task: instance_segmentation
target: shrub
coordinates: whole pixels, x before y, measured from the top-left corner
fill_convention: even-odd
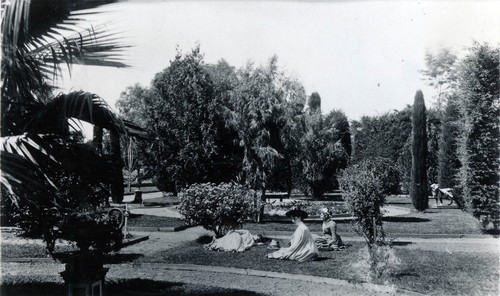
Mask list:
[[[238,227],[243,223],[244,219],[257,213],[260,207],[260,199],[255,191],[251,190],[244,186],[233,183],[223,183],[216,185],[213,183],[204,183],[202,184],[194,184],[187,188],[182,190],[179,195],[181,201],[179,212],[184,216],[184,220],[190,225],[200,225],[209,230],[214,231],[216,237],[221,237],[230,230]]]
[[[463,124],[458,142],[458,153],[461,165],[459,172],[460,185],[463,189],[463,194],[467,207],[476,218],[480,219],[484,228],[491,222],[496,230],[500,225],[500,202],[499,198],[500,164],[500,149],[498,144],[500,140],[500,106],[499,102],[500,92],[500,49],[477,43],[469,50],[468,55],[462,60],[458,73],[459,105]]]
[[[60,233],[58,236],[75,242],[80,250],[80,251],[85,252],[91,247],[100,252],[106,252],[114,249],[117,250],[120,246],[121,242],[123,238],[123,234],[120,228],[118,228],[120,222],[113,217],[106,214],[92,211],[75,211],[63,217],[62,222],[59,226]]]
[[[368,159],[353,165],[344,170],[339,179],[341,188],[344,190],[344,198],[351,213],[356,217],[356,221],[354,225],[357,232],[363,235],[370,248],[373,244],[383,241],[384,237],[382,226],[382,217],[380,208],[384,203],[386,194],[390,191],[391,185],[391,177],[395,172],[395,167],[386,159],[378,158]],[[375,231],[377,235],[375,238]]]

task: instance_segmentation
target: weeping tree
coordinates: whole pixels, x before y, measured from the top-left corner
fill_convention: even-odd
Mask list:
[[[428,192],[427,171],[426,167],[427,163],[427,144],[426,121],[426,111],[424,99],[422,92],[419,89],[416,93],[413,107],[412,118],[412,136],[413,140],[412,145],[412,163],[410,187],[410,195],[412,199],[413,205],[418,211],[424,211],[428,205]]]

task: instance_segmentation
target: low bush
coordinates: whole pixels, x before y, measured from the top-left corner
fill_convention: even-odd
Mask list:
[[[350,212],[344,202],[322,201],[307,201],[293,200],[293,201],[286,203],[275,201],[266,203],[264,207],[264,213],[270,216],[285,216],[286,212],[295,208],[299,208],[304,211],[308,213],[309,216],[315,216],[319,215],[319,210],[322,208],[328,208],[332,214],[336,215],[341,214],[349,214]]]
[[[233,183],[222,183],[218,185],[211,183],[204,183],[202,184],[194,184],[179,193],[180,201],[179,212],[183,215],[185,220],[188,225],[202,225],[205,229],[213,231],[217,237],[221,237],[230,230],[239,227],[245,219],[256,214],[260,207],[260,198],[256,192],[244,186]]]

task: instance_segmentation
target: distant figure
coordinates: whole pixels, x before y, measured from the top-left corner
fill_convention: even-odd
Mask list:
[[[315,242],[319,250],[325,250],[329,251],[334,250],[338,250],[346,247],[345,246],[342,241],[341,237],[337,233],[337,229],[336,222],[332,219],[331,212],[326,208],[321,208],[320,211],[320,216],[323,220],[323,224],[322,227],[323,231],[323,235],[319,237],[315,238]]]
[[[243,252],[262,240],[262,235],[253,235],[247,230],[232,230],[222,237],[217,239],[216,240],[215,236],[211,243],[204,246],[207,250],[221,251],[228,252]]]
[[[453,192],[453,188],[440,188],[438,184],[435,183],[430,186],[431,187],[432,195],[435,200],[435,207],[442,206],[443,202],[442,203],[443,197],[448,198],[450,201],[448,205],[451,205],[454,200],[457,204],[457,206],[461,207],[461,205],[458,200],[454,195]],[[439,200],[439,205],[438,203]]]
[[[267,258],[273,259],[294,260],[301,262],[311,260],[317,257],[319,253],[312,236],[307,226],[302,221],[307,217],[307,213],[298,209],[287,211],[286,216],[291,218],[293,223],[298,226],[291,238],[290,246],[286,248],[281,248],[274,252],[267,255]]]

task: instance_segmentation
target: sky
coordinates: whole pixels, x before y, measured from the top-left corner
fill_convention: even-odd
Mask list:
[[[427,106],[432,105],[434,93],[430,87],[426,86],[420,71],[425,68],[425,53],[429,51],[435,53],[441,48],[448,48],[461,57],[474,41],[500,46],[500,1],[256,1],[183,1],[131,0],[104,6],[98,9],[104,12],[87,19],[91,25],[106,24],[110,30],[120,31],[123,41],[133,46],[123,52],[124,59],[131,66],[123,69],[83,66],[74,66],[71,77],[66,74],[60,85],[63,91],[80,89],[98,94],[113,108],[122,91],[136,83],[148,88],[155,74],[167,67],[178,49],[187,53],[199,43],[205,63],[214,63],[223,58],[232,66],[241,67],[251,61],[257,65],[265,64],[271,56],[277,55],[279,66],[302,83],[308,95],[315,91],[321,95],[323,113],[336,109],[342,109],[352,121],[364,115],[373,116],[411,105],[416,91],[422,89]]]

